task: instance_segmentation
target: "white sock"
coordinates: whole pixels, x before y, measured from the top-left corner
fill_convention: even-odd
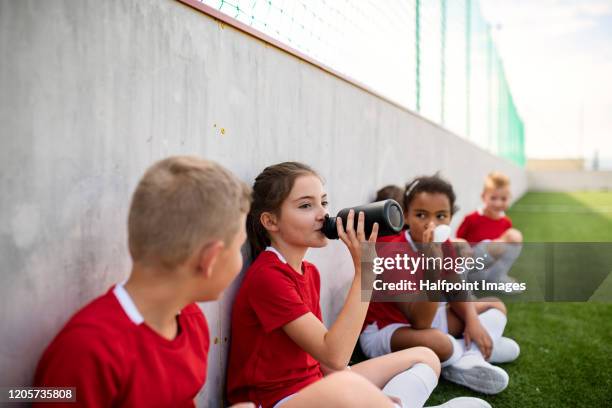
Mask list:
[[[399,398],[402,402],[402,408],[421,408],[425,403],[438,383],[438,378],[435,372],[429,365],[422,363],[417,363],[409,369],[398,374],[391,379],[385,386],[382,391],[387,395]]]
[[[498,309],[492,308],[482,313],[478,316],[482,325],[485,329],[491,338],[493,344],[501,338],[505,328],[507,321],[507,316]]]
[[[464,352],[464,348],[462,344],[463,340],[458,340],[449,334],[447,334],[452,344],[453,350],[452,355],[448,359],[441,363],[442,368],[446,367],[455,363],[460,359]]]
[[[493,345],[501,338],[507,322],[507,316],[497,309],[492,308],[480,314],[479,317],[481,323],[491,338]],[[460,360],[464,363],[475,363],[484,358],[476,342],[471,341],[470,347],[466,347],[464,338],[455,339],[454,347],[457,346],[457,351],[461,356],[470,357],[466,359],[462,358],[456,360],[451,364],[442,363],[442,367],[448,366]],[[453,350],[453,357],[455,353],[455,350]]]

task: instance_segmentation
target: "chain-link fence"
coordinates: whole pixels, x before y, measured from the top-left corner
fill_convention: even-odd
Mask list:
[[[421,114],[493,153],[506,158],[520,165],[525,164],[523,123],[517,112],[497,49],[491,35],[491,27],[482,17],[478,0],[387,0],[383,2],[371,0],[199,0],[204,3],[333,69],[363,84],[397,103]]]

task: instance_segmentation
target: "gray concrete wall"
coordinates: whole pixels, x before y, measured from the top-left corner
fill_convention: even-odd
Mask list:
[[[612,190],[612,171],[598,171],[578,170],[572,171],[568,170],[546,171],[543,170],[539,171],[527,171],[529,191],[556,192],[588,191],[605,190]]]
[[[296,159],[311,164],[325,177],[333,211],[372,199],[375,190],[388,182],[402,183],[413,176],[440,171],[455,184],[463,211],[478,206],[482,177],[495,168],[512,176],[514,193],[518,198],[527,188],[524,170],[489,154],[453,134],[290,55],[214,20],[174,0],[72,1],[0,0],[0,144],[0,251],[2,284],[0,288],[0,385],[29,385],[40,353],[73,312],[129,273],[130,263],[126,246],[126,218],[130,194],[142,173],[155,160],[173,154],[194,154],[217,160],[248,182],[267,164]],[[220,301],[201,305],[209,320],[211,339],[208,381],[198,399],[200,406],[219,406],[223,385],[231,302],[239,281],[235,282]],[[319,267],[323,276],[322,303],[326,322],[330,324],[341,307],[351,276],[348,252],[335,241],[326,248],[307,254]]]

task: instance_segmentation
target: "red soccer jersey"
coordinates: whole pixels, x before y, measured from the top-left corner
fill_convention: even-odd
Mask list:
[[[480,242],[486,239],[493,240],[498,238],[507,230],[512,227],[512,222],[506,215],[498,219],[493,219],[482,214],[478,211],[474,211],[474,212],[466,216],[457,231],[457,237],[464,239],[471,243],[475,243]]]
[[[206,381],[209,335],[207,323],[203,314],[197,305],[191,304],[184,308],[177,317],[179,332],[175,339],[168,340],[160,336],[148,326],[121,285],[117,285],[102,296],[94,300],[74,315],[51,343],[42,356],[36,371],[34,385],[40,387],[76,387],[77,404],[72,403],[60,404],[67,407],[83,406],[94,407],[195,407],[194,399]]]
[[[407,317],[400,311],[395,302],[378,302],[375,298],[370,303],[362,329],[363,330],[372,323],[376,323],[379,330],[393,323],[402,323],[409,324]],[[408,230],[404,230],[398,234],[390,236],[381,237],[377,239],[377,243],[392,243],[396,245],[406,246],[405,250],[412,257],[415,253],[411,248],[407,238]],[[377,249],[378,255],[384,257],[392,257],[398,252],[399,248],[391,247],[387,248],[380,246]],[[393,281],[397,282],[401,276],[393,271],[387,271],[384,273],[388,277],[387,281]],[[420,274],[413,280],[417,281],[421,275]]]
[[[297,345],[282,329],[284,325],[309,312],[313,313],[318,319],[323,320],[319,303],[320,279],[319,272],[313,264],[302,262],[302,274],[297,273],[274,252],[268,250],[261,253],[249,268],[234,301],[232,316],[231,339],[227,379],[228,400],[232,403],[250,401],[265,408],[271,407],[282,398],[299,391],[310,384],[322,378],[319,362]]]
[[[369,306],[364,324],[362,328],[362,332],[368,326],[373,323],[375,323],[379,330],[393,323],[402,323],[409,324],[409,322],[405,315],[399,309],[394,302],[371,302]]]
[[[399,323],[410,324],[409,320],[397,306],[395,302],[382,302],[372,301],[369,306],[362,331],[370,324],[376,323],[379,330],[393,323]],[[391,243],[399,246],[396,247],[386,247],[378,246],[377,251],[379,256],[393,257],[398,252],[406,253],[411,257],[416,257],[420,255],[416,247],[409,234],[409,230],[404,230],[398,234],[379,238],[376,243]],[[443,256],[455,258],[457,256],[450,240],[446,240],[442,245]],[[397,282],[402,278],[406,276],[405,272],[398,273],[392,270],[384,272],[387,274],[391,273],[390,278],[386,281]],[[412,280],[418,284],[419,280],[424,279],[423,270],[419,269],[415,274],[411,276]],[[442,276],[454,273],[450,271],[445,271]]]

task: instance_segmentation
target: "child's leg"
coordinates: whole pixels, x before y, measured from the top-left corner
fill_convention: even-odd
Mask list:
[[[492,339],[493,349],[489,361],[493,363],[506,363],[516,360],[520,354],[520,348],[517,342],[502,335],[504,331],[507,323],[506,308],[502,301],[496,298],[493,297],[489,298],[483,298],[474,304],[482,325]],[[455,315],[449,315],[449,332],[456,337],[461,337],[463,334],[463,322]],[[459,346],[464,347],[463,341],[459,339]],[[475,345],[472,345],[471,349],[475,349]]]
[[[391,378],[400,373],[407,370],[416,364],[420,363],[428,365],[434,373],[436,377],[440,374],[440,362],[437,356],[429,349],[425,347],[414,347],[412,348],[391,353],[386,355],[370,359],[354,365],[350,367],[350,371],[360,374],[365,377],[377,386],[381,388],[385,386]]]
[[[503,282],[514,281],[508,277],[508,273],[516,260],[520,255],[522,248],[522,237],[518,230],[509,230],[497,240],[485,243],[481,243],[474,247],[474,256],[479,257],[484,259],[485,268],[482,270],[472,270],[467,277],[471,281],[485,280],[491,282]]]
[[[412,327],[401,327],[394,331],[390,341],[391,352],[406,349],[412,347],[423,346],[429,348],[434,351],[442,363],[442,367],[450,365],[457,361],[463,353],[463,350],[454,337],[448,334],[446,311],[448,307],[447,303],[429,302],[430,306],[434,307],[433,319],[431,321],[430,328],[417,330]]]
[[[375,385],[383,389],[384,394],[401,399],[403,407],[422,407],[437,384],[440,371],[440,363],[438,358],[431,350],[424,347],[416,347],[396,352],[362,362],[351,367],[351,371],[362,375]]]
[[[505,304],[496,298],[484,298],[474,303],[479,317],[479,319],[482,325],[488,333],[493,343],[501,337],[505,328],[507,321]],[[451,308],[447,308],[447,317],[448,333],[458,338],[463,336],[464,326],[464,322],[459,318]]]
[[[522,233],[518,230],[514,228],[510,228],[502,234],[502,236],[497,240],[507,243],[521,243],[523,242],[523,238]]]
[[[426,303],[428,307],[432,309],[427,311],[428,315],[427,328],[415,329],[413,325],[401,324],[391,324],[379,330],[374,324],[367,327],[360,337],[360,344],[365,355],[370,358],[377,357],[398,351],[420,346],[426,347],[434,351],[444,366],[450,364],[461,356],[455,344],[456,340],[450,336],[446,334],[446,303],[438,307],[438,302],[417,302]],[[408,319],[413,322],[413,315]],[[406,308],[413,313],[413,309]]]
[[[505,244],[504,252],[499,259],[498,259],[488,268],[484,271],[486,275],[485,280],[492,282],[513,282],[514,280],[508,276],[508,273],[520,255],[522,248],[522,244]]]
[[[489,359],[490,363],[505,363],[514,361],[520,356],[520,348],[517,342],[502,335],[497,341],[494,341],[492,353]],[[476,310],[479,316],[491,309],[495,309],[506,315],[507,310],[503,302],[496,298],[492,297],[490,298],[481,298],[476,304]],[[482,323],[489,333],[502,330],[501,326],[503,322],[505,327],[504,319],[498,315],[497,319],[492,314],[489,316],[485,316],[484,321],[481,319]]]
[[[498,238],[490,242],[487,246],[487,251],[489,255],[496,259],[498,259],[502,257],[506,251],[507,246],[501,244],[521,244],[523,241],[522,233],[518,230],[513,228],[511,228],[506,231]],[[511,247],[515,245],[510,245]]]
[[[440,303],[431,301],[418,301],[414,302],[409,302],[401,304],[401,309],[410,322],[412,327],[418,329],[426,329],[430,328],[438,310]]]
[[[478,299],[475,303],[476,311],[479,315],[480,314],[492,308],[499,309],[505,316],[507,313],[507,309],[504,303],[499,299],[495,297],[486,297]]]
[[[348,371],[342,371],[330,375],[305,388],[284,402],[279,405],[279,408],[309,408],[315,406],[324,406],[345,407],[349,408],[358,407],[370,408],[371,407],[386,407],[390,408],[394,406],[393,402],[385,395],[376,386],[366,379],[359,375]]]
[[[433,328],[417,330],[410,327],[401,327],[394,332],[390,340],[391,350],[394,352],[420,346],[429,348],[436,354],[440,361],[445,361],[449,359],[453,353],[453,345],[447,335],[439,330]]]

